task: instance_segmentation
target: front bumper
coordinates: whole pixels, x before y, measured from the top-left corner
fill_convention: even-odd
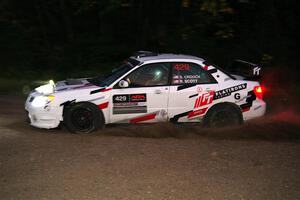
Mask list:
[[[31,97],[29,96],[25,104],[25,109],[27,112],[28,120],[30,124],[31,125],[35,127],[49,129],[58,127],[60,123],[63,119],[62,114],[62,107],[59,107],[48,105],[44,107],[35,107],[31,105],[30,99]]]

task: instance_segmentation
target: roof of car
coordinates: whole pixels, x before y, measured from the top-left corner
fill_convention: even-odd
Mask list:
[[[177,54],[154,54],[150,55],[138,55],[130,57],[141,62],[143,62],[153,60],[160,60],[177,59],[189,59],[201,61],[202,61],[203,63],[204,59],[194,56],[189,55]]]

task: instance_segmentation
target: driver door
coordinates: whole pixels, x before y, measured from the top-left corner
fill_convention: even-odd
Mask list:
[[[110,112],[110,117],[111,123],[139,123],[160,122],[167,121],[167,108],[169,92],[168,79],[169,81],[169,65],[162,63],[155,63],[142,66],[138,68],[122,79],[128,83],[128,87],[120,87],[118,83],[113,87],[112,94],[110,100],[110,105],[112,105]]]

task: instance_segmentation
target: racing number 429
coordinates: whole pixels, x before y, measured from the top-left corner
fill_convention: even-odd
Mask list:
[[[115,96],[114,100],[118,102],[126,102],[127,100],[127,95],[117,95],[119,96]]]

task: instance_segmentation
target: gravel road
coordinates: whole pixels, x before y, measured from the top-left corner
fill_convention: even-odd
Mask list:
[[[241,127],[226,129],[204,129],[197,125],[180,125],[164,124],[114,127],[108,127],[104,130],[88,135],[79,135],[71,134],[64,130],[43,130],[30,127],[24,122],[23,99],[19,97],[7,96],[0,96],[0,199],[24,199],[33,200],[38,199],[49,200],[67,199],[136,200],[151,199],[155,200],[166,199],[194,200],[199,199],[209,200],[218,199],[264,199],[300,199],[300,116],[292,111],[282,112],[250,122]]]

